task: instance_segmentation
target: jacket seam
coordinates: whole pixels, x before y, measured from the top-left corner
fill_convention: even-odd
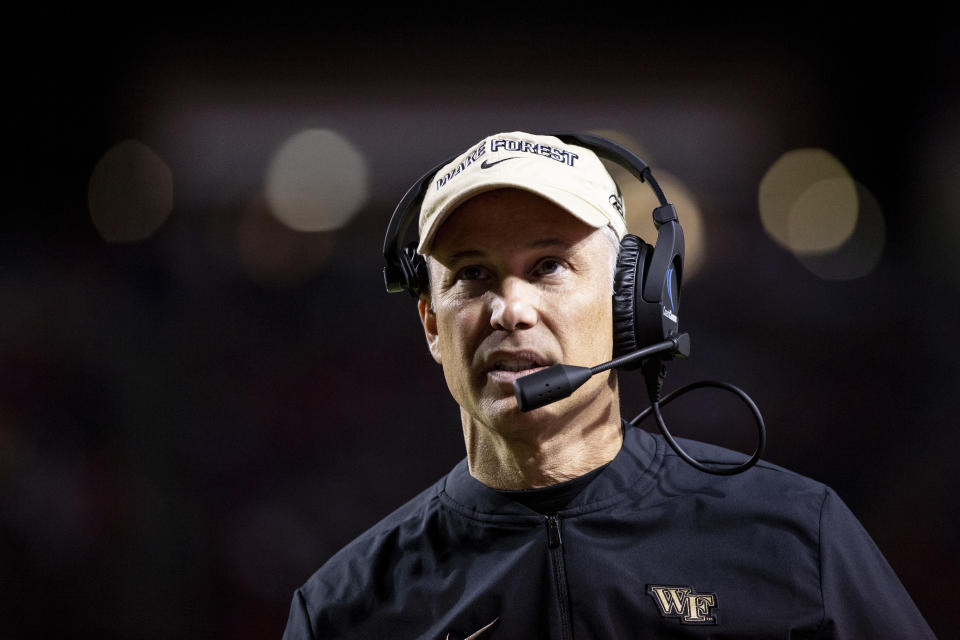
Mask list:
[[[588,514],[605,509],[632,499],[640,499],[650,491],[634,494],[629,491],[646,478],[654,478],[664,465],[667,456],[680,459],[661,439],[655,439],[656,448],[651,464],[647,469],[649,475],[643,474],[634,482],[626,487],[619,493],[601,501],[575,507],[567,511],[561,509],[558,513],[568,519]],[[771,472],[797,475],[793,472],[771,465],[762,460],[755,465],[755,469]],[[702,459],[702,463],[735,466],[740,463],[720,460]]]
[[[313,629],[313,623],[310,617],[303,594],[301,589],[297,588],[296,594],[298,605],[306,623],[305,625],[310,639],[314,640],[315,636]]]
[[[441,503],[465,518],[478,522],[491,523],[499,523],[528,524],[532,526],[538,526],[542,525],[542,515],[533,513],[529,514],[501,514],[479,511],[470,508],[454,499],[445,489],[441,489],[439,496]]]
[[[825,489],[820,508],[817,531],[817,553],[819,588],[819,593],[821,601],[822,617],[817,629],[818,634],[822,631],[825,626],[827,621],[826,604],[824,593],[823,570],[823,516],[827,499],[829,495],[829,489]]]

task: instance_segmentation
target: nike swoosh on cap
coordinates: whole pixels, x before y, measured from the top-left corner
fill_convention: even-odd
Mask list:
[[[512,159],[518,158],[518,156],[514,156],[491,162],[484,160],[481,164],[481,169],[487,169],[492,167],[502,162]]]
[[[473,640],[480,637],[480,635],[492,627],[495,623],[499,621],[499,616],[488,624],[465,638],[463,640]],[[445,640],[450,640],[450,634],[448,633]]]

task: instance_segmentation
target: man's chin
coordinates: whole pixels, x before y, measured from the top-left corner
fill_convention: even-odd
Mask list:
[[[504,435],[535,431],[542,432],[560,429],[565,423],[571,408],[562,401],[530,411],[524,412],[520,411],[515,396],[496,398],[483,403],[480,415],[474,417],[494,432]]]
[[[596,417],[610,415],[611,406],[618,405],[615,377],[612,384],[597,376],[570,396],[531,411],[520,412],[511,386],[487,383],[480,390],[480,395],[473,406],[478,410],[469,412],[473,417],[493,431],[504,434],[534,431],[545,433],[562,431],[568,424],[581,423],[585,420],[592,422]]]

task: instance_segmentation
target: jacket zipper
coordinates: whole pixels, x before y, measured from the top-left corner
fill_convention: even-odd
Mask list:
[[[559,516],[553,515],[546,517],[546,524],[549,547],[552,559],[553,569],[559,603],[561,634],[562,640],[573,640],[573,631],[570,617],[567,581],[563,556],[562,541]]]

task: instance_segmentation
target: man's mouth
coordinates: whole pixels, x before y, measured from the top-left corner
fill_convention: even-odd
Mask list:
[[[495,363],[493,369],[500,371],[505,371],[518,372],[538,368],[545,366],[544,364],[533,360],[519,359],[515,359],[513,360],[509,360],[499,361]]]
[[[516,379],[540,370],[549,365],[547,360],[532,352],[513,354],[503,354],[493,359],[487,372],[487,378],[497,383],[510,384]]]

